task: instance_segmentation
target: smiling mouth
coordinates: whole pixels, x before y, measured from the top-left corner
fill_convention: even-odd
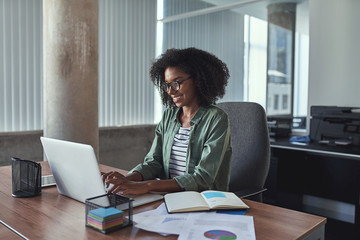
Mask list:
[[[173,101],[176,102],[183,96],[181,94],[180,96],[176,96],[172,97]]]

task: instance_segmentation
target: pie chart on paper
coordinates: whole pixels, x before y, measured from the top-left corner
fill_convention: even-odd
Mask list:
[[[231,232],[222,230],[212,230],[205,232],[204,235],[206,238],[216,240],[233,240],[237,239],[235,234]]]

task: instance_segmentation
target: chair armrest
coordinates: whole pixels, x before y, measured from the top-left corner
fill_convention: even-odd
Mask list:
[[[262,193],[268,189],[264,188],[255,188],[253,189],[245,189],[238,191],[234,192],[234,194],[238,196],[240,198],[246,198],[258,200],[262,201]],[[253,197],[255,198],[252,198]]]

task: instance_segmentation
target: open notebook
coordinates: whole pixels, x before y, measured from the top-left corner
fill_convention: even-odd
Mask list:
[[[55,181],[59,193],[84,203],[87,198],[89,198],[101,195],[106,194],[106,190],[102,178],[93,148],[89,145],[54,139],[51,138],[41,137],[41,141]],[[160,194],[147,193],[149,194],[137,195],[128,196],[134,199],[133,204],[134,207],[161,199],[164,197]]]

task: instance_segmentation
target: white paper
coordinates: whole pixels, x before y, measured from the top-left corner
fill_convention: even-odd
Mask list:
[[[211,215],[216,214],[215,212],[203,213],[175,213],[169,214],[164,203],[162,203],[157,209],[148,211],[133,215],[133,220],[135,223],[135,227],[137,227],[147,231],[156,232],[163,235],[175,234],[177,235],[181,233],[184,229],[183,228],[190,215],[196,217],[202,218],[204,214]]]
[[[253,218],[252,216],[221,214],[214,212],[216,211],[204,212],[176,213],[168,214],[165,204],[163,203],[156,209],[133,215],[133,220],[135,223],[135,227],[137,227],[147,231],[156,232],[163,235],[168,235],[172,234],[179,235],[179,240],[189,240],[193,239],[197,240],[204,239],[208,240],[209,238],[204,236],[205,232],[208,236],[213,233],[224,234],[226,230],[230,236],[235,236],[231,239],[252,240],[256,239],[255,234]]]

